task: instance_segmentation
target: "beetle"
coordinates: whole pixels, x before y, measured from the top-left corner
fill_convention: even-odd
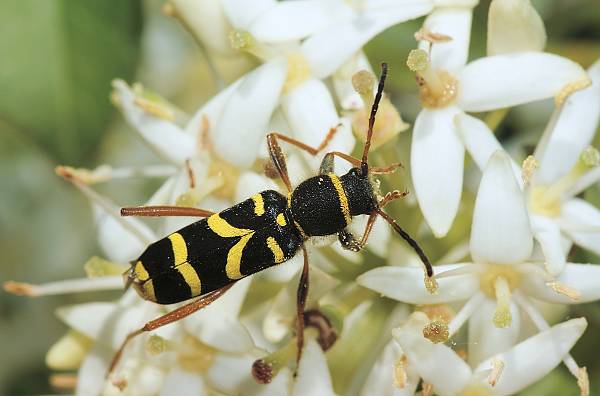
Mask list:
[[[318,175],[305,180],[293,189],[288,175],[286,163],[278,141],[284,141],[315,156],[325,148],[336,129],[330,130],[323,142],[315,148],[284,135],[273,133],[266,135],[270,158],[288,192],[287,196],[273,190],[262,191],[248,199],[218,213],[203,209],[172,206],[151,206],[122,208],[122,216],[197,216],[203,218],[150,245],[132,265],[125,275],[127,285],[132,285],[142,298],[161,304],[170,304],[200,297],[146,324],[142,328],[129,334],[115,355],[109,369],[109,374],[115,367],[126,345],[133,337],[181,319],[205,307],[220,297],[240,279],[288,260],[301,250],[305,257],[297,293],[297,362],[302,354],[304,326],[304,311],[308,290],[309,262],[305,242],[312,237],[336,234],[343,247],[357,252],[365,246],[375,220],[380,216],[416,251],[424,265],[426,282],[430,291],[435,283],[431,264],[421,247],[383,209],[388,203],[405,195],[397,191],[388,193],[380,200],[373,175],[393,172],[400,164],[384,167],[369,167],[368,157],[376,114],[383,92],[388,66],[383,62],[381,75],[369,119],[367,135],[361,160],[337,151],[327,153],[323,158]],[[364,233],[360,239],[355,238],[346,228],[357,215],[369,215]],[[346,174],[339,176],[334,173],[334,157],[349,161],[353,166]]]

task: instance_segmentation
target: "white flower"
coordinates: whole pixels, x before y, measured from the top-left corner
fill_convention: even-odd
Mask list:
[[[414,313],[406,324],[393,332],[394,338],[400,346],[407,359],[407,365],[418,372],[425,382],[433,386],[433,391],[441,396],[468,395],[508,395],[516,393],[545,376],[564,359],[585,330],[587,323],[584,318],[574,319],[558,324],[531,337],[510,348],[503,349],[478,364],[467,364],[459,355],[446,345],[433,343],[423,337],[422,329],[429,319],[422,313]]]
[[[596,150],[588,147],[592,140],[600,118],[600,60],[587,70],[592,80],[592,85],[571,95],[554,113],[534,153],[534,163],[539,166],[531,170],[527,176],[528,182],[525,186],[528,208],[532,222],[534,236],[540,245],[546,261],[546,268],[551,275],[559,275],[565,266],[566,255],[573,243],[600,254],[600,211],[592,205],[577,197],[579,193],[600,180],[600,160]],[[472,117],[463,114],[456,117],[455,122],[458,134],[477,165],[482,169],[493,152],[501,147],[495,136],[484,123]],[[513,168],[519,177],[521,173],[517,165],[513,163]]]
[[[464,147],[456,133],[454,118],[466,112],[479,112],[503,108],[551,97],[561,101],[570,93],[588,83],[589,79],[581,67],[568,59],[547,53],[525,52],[490,56],[476,60],[466,65],[469,44],[472,9],[467,7],[455,8],[437,8],[427,17],[423,29],[443,37],[421,41],[419,50],[412,52],[407,63],[411,69],[417,72],[421,87],[421,101],[424,108],[417,117],[414,128],[411,152],[411,174],[417,198],[426,220],[435,235],[441,237],[447,234],[458,211],[462,190]],[[443,168],[444,178],[437,177]],[[428,49],[429,55],[421,50]]]
[[[524,197],[515,178],[510,160],[502,151],[496,151],[489,160],[479,187],[475,207],[471,232],[470,250],[473,263],[450,264],[436,266],[436,276],[439,286],[437,295],[430,295],[422,284],[418,268],[393,266],[377,268],[362,275],[357,279],[358,283],[393,299],[414,304],[436,304],[468,300],[448,325],[448,336],[453,336],[469,317],[470,357],[473,364],[477,364],[493,355],[509,348],[515,343],[520,333],[519,309],[525,310],[540,330],[547,326],[529,297],[552,303],[582,303],[600,299],[600,289],[594,286],[600,282],[600,266],[567,263],[564,271],[555,278],[544,271],[542,263],[531,262],[533,239]],[[575,363],[566,363],[574,375],[579,375],[579,369]]]

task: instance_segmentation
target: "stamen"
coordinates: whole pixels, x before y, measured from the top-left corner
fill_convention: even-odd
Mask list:
[[[78,376],[74,374],[52,374],[49,378],[49,383],[51,387],[58,390],[67,391],[73,391],[76,389]]]
[[[574,301],[578,301],[581,297],[581,293],[575,289],[568,286],[562,283],[556,281],[552,281],[545,284],[556,292],[556,293],[561,294],[566,296]]]
[[[458,93],[458,81],[454,77],[444,70],[432,70],[428,54],[423,49],[418,49],[410,51],[407,61],[407,65],[411,71],[415,72],[418,85],[420,86],[420,96],[423,107],[438,108],[446,107],[454,101]]]
[[[423,336],[429,340],[434,343],[442,343],[448,341],[449,337],[449,331],[447,323],[441,320],[434,320],[429,323],[423,328]]]
[[[296,348],[296,340],[294,338],[289,341],[287,345],[271,354],[254,362],[252,366],[252,374],[256,381],[262,384],[267,384],[271,382],[274,377],[278,374],[280,370],[288,364],[291,360],[295,358]]]
[[[132,220],[121,217],[119,208],[106,198],[102,196],[85,184],[80,181],[75,175],[71,173],[64,167],[57,167],[55,170],[57,174],[73,184],[92,202],[96,204],[103,209],[110,216],[120,224],[124,228],[139,239],[140,242],[145,245],[150,245],[155,239],[149,230],[143,229],[141,225]]]
[[[152,101],[148,99],[140,97],[136,97],[133,103],[139,107],[147,113],[155,117],[163,119],[169,121],[174,122],[176,119],[175,113],[163,103]]]
[[[447,42],[452,41],[452,37],[444,34],[433,32],[425,27],[421,27],[414,35],[415,40],[420,41],[427,41],[431,43],[443,43]]]
[[[237,51],[246,52],[262,60],[272,59],[275,55],[271,49],[255,39],[251,33],[242,29],[233,29],[229,34],[229,39],[231,48]]]
[[[408,363],[407,357],[405,355],[401,355],[397,360],[394,365],[393,370],[393,380],[394,386],[400,389],[404,389],[408,382],[408,377],[406,368]]]
[[[579,80],[571,82],[562,87],[560,91],[556,94],[555,98],[555,106],[561,106],[571,94],[577,91],[585,88],[591,85],[592,82],[587,76]]]
[[[115,275],[122,275],[124,271],[126,271],[128,267],[106,260],[96,256],[92,256],[84,265],[84,269],[88,277],[93,278],[110,276]]]
[[[164,338],[157,335],[151,335],[148,339],[146,343],[146,349],[149,354],[155,356],[160,354],[170,349],[171,349],[168,340],[164,339]]]
[[[375,76],[367,70],[362,70],[352,75],[352,84],[355,91],[359,93],[364,103],[364,108],[370,108],[374,101],[374,97],[373,90],[376,83],[377,82]]]
[[[492,370],[489,376],[488,377],[488,382],[493,388],[496,385],[503,371],[505,364],[501,359],[496,358],[492,360]]]
[[[471,316],[476,309],[480,306],[484,298],[483,293],[478,292],[470,298],[461,309],[454,317],[450,322],[448,326],[449,333],[449,337],[453,336]]]
[[[577,383],[580,389],[580,396],[589,396],[590,392],[589,377],[588,378],[587,368],[585,367],[580,367],[578,371],[577,379]]]
[[[436,280],[435,276],[428,276],[427,273],[424,277],[424,284],[427,291],[431,294],[437,294],[438,286],[437,280]]]
[[[423,382],[422,385],[421,396],[432,396],[433,394],[433,385],[429,383]]]
[[[522,169],[522,179],[525,185],[528,185],[530,182],[533,174],[539,166],[539,162],[533,155],[529,155],[523,162]]]
[[[510,303],[511,293],[508,281],[502,276],[498,276],[495,281],[494,284],[495,293],[497,301],[497,306],[494,313],[493,322],[496,327],[501,328],[509,328],[512,322],[512,317],[510,309]]]
[[[287,57],[288,65],[286,80],[283,87],[283,92],[288,92],[301,84],[310,78],[311,73],[309,64],[306,58],[302,54],[298,53],[292,53]]]
[[[102,165],[92,170],[81,168],[75,168],[68,166],[58,166],[55,171],[60,175],[68,175],[73,178],[76,179],[82,183],[89,185],[104,182],[112,179],[112,168],[108,165]]]
[[[10,281],[5,282],[3,286],[5,291],[17,295],[31,297],[38,297],[42,296],[84,292],[106,290],[118,290],[123,288],[122,276],[108,276],[106,277],[93,278],[73,279],[53,282],[37,285],[33,284]]]

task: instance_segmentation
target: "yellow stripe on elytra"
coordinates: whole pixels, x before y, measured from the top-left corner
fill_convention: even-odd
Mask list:
[[[134,267],[134,270],[135,278],[139,280],[140,281],[145,281],[149,279],[149,274],[145,268],[142,262],[143,261],[137,261]]]
[[[207,219],[208,225],[213,232],[222,237],[232,237],[243,236],[253,232],[252,230],[237,228],[231,225],[225,220],[217,213],[212,215]]]
[[[171,242],[174,256],[174,265],[176,266],[183,263],[187,262],[188,257],[187,246],[185,241],[182,235],[176,232],[168,236],[168,238]]]
[[[272,252],[274,256],[275,263],[280,263],[284,261],[284,254],[281,248],[277,242],[274,237],[268,237],[266,241],[267,242],[267,246]]]
[[[257,216],[261,216],[265,213],[264,202],[263,198],[260,192],[251,197],[254,203],[254,212]]]
[[[181,273],[185,281],[189,286],[191,290],[191,297],[197,296],[201,294],[201,281],[196,271],[193,267],[189,262],[184,262],[184,263],[176,266],[177,270]]]
[[[351,223],[351,219],[348,200],[346,194],[344,190],[341,182],[337,175],[331,173],[327,174],[330,178],[337,192],[339,198],[340,204],[341,209],[347,225]]]
[[[308,239],[308,237],[307,235],[302,228],[298,222],[294,220],[294,224],[299,232],[300,232],[302,238],[304,239]]]
[[[245,246],[249,240],[253,235],[253,233],[242,236],[241,238],[229,251],[227,257],[226,269],[226,273],[228,278],[234,280],[242,278],[243,276],[240,269],[243,250]]]
[[[155,295],[153,282],[152,279],[149,280],[143,283],[142,288],[143,294],[145,299],[147,300],[156,302],[157,300]]]
[[[283,213],[281,213],[277,215],[276,220],[277,224],[281,226],[286,226],[287,224],[287,222]]]

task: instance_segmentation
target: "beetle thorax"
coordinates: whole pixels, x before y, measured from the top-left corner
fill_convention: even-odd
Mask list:
[[[296,225],[306,237],[329,235],[334,234],[342,230],[352,221],[352,217],[361,214],[370,214],[377,205],[371,185],[367,178],[360,177],[358,169],[353,169],[341,177],[332,173],[316,176],[308,179],[301,183],[290,195],[289,204]]]

